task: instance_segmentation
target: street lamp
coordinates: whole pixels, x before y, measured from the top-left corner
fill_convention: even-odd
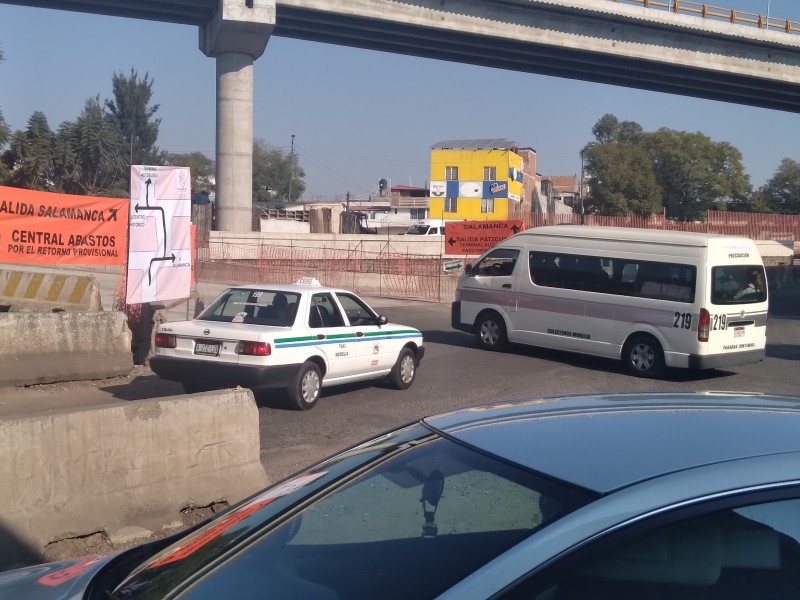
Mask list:
[[[294,167],[293,154],[294,154],[293,150],[295,134],[291,134],[291,140],[290,163],[289,185],[288,190],[288,198],[287,200],[290,204],[291,198],[293,174]]]

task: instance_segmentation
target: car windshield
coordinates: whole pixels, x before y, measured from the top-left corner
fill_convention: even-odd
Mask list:
[[[206,565],[221,556],[228,558],[191,584],[190,598],[258,598],[268,589],[270,599],[320,598],[357,599],[373,598],[390,599],[433,598],[537,530],[590,501],[587,494],[486,455],[438,435],[419,425],[405,432],[344,453],[334,463],[317,466],[306,491],[295,493],[297,506],[281,515],[276,527],[266,527],[230,558],[225,555],[232,544],[221,534],[214,543],[201,531],[178,546],[193,549],[195,572],[201,554]],[[166,570],[172,560],[168,553],[143,570],[144,574],[167,576],[173,584],[181,580]],[[184,561],[189,555],[178,548],[176,561]],[[137,588],[133,579],[126,588],[129,592]],[[326,485],[334,471],[341,476]],[[265,507],[277,515],[278,506]],[[287,498],[281,498],[281,509],[286,507]],[[139,597],[122,593],[113,597]],[[344,465],[352,470],[341,474]]]
[[[415,224],[408,229],[406,233],[408,235],[426,235],[430,227],[424,224]]]
[[[296,293],[273,290],[242,288],[232,288],[225,291],[197,316],[197,320],[290,327],[294,322],[300,295]]]
[[[729,265],[712,268],[712,285],[711,300],[713,304],[723,305],[759,303],[767,301],[767,291],[765,271],[762,265]]]

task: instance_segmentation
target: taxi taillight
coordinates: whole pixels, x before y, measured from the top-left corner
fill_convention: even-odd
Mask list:
[[[155,346],[162,348],[176,348],[177,344],[177,340],[175,334],[156,333],[155,338]]]
[[[269,343],[261,342],[253,342],[245,341],[240,343],[238,349],[238,353],[242,355],[259,356],[269,356],[271,353],[271,347]]]
[[[709,340],[711,318],[708,310],[702,307],[700,310],[697,338],[699,342],[708,342]]]

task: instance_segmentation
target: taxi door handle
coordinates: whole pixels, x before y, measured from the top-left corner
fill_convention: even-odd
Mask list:
[[[362,337],[364,336],[364,332],[359,332],[361,331],[357,332],[356,331],[356,336],[358,337]]]
[[[506,283],[507,284],[502,284],[502,288],[508,288],[508,289],[512,288],[512,284]]]
[[[317,334],[316,337],[317,340],[322,340],[326,339],[326,336],[323,334]]]

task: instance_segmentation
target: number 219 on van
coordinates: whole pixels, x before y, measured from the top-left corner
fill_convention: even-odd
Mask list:
[[[761,361],[765,356],[768,297],[765,271],[758,248],[751,239],[731,236],[643,229],[578,226],[550,226],[531,229],[507,238],[468,265],[459,280],[451,310],[452,327],[475,335],[479,346],[492,350],[504,350],[510,342],[620,359],[635,376],[660,377],[667,367],[702,369],[723,368]]]

